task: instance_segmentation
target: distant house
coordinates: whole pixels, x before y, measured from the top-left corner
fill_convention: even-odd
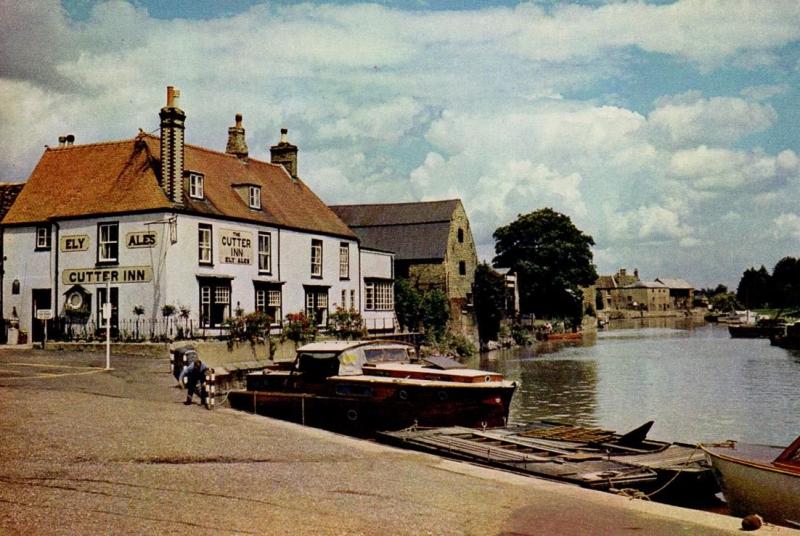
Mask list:
[[[624,307],[616,307],[619,309],[634,309],[643,311],[658,312],[668,311],[672,309],[669,295],[669,289],[661,283],[654,281],[638,281],[634,283],[621,288],[614,291],[616,303],[624,303]]]
[[[673,309],[691,309],[694,299],[694,287],[689,283],[682,279],[674,278],[656,278],[655,282],[659,282],[668,287],[671,301]]]
[[[395,252],[395,277],[408,279],[421,289],[441,288],[446,294],[450,303],[451,321],[460,321],[460,331],[473,329],[471,318],[472,290],[478,259],[467,215],[460,199],[439,201],[381,204],[343,205],[329,207],[357,234],[364,248]]]
[[[639,281],[638,269],[634,269],[633,275],[628,274],[626,268],[620,268],[616,274],[610,275],[600,275],[595,285],[597,296],[597,310],[610,309],[624,309],[628,308],[628,299],[617,291],[622,288],[635,283]]]
[[[516,318],[520,311],[520,301],[518,279],[517,274],[508,268],[495,268],[494,270],[503,276],[506,291],[505,298],[505,308],[504,313],[507,318]]]

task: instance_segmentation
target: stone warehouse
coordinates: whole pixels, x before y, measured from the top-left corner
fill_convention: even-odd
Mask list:
[[[270,315],[277,330],[288,313],[304,312],[323,327],[336,306],[362,311],[369,328],[391,331],[394,326],[392,253],[363,249],[355,233],[298,177],[298,151],[282,130],[280,142],[271,147],[271,163],[250,159],[240,116],[229,130],[225,153],[184,143],[186,115],[179,105],[179,92],[169,87],[166,106],[160,110],[160,137],[143,133],[124,141],[75,145],[72,137],[62,137],[57,148],[47,148],[3,222],[4,273],[2,282],[3,316],[18,318],[20,328],[40,339],[45,321],[36,319],[50,316],[97,325],[106,319],[101,304],[109,301],[112,328],[124,317],[161,318],[166,307],[181,310],[204,335],[220,334],[224,320],[238,312],[262,311]]]
[[[450,304],[451,329],[477,339],[476,326],[472,309],[472,292],[478,260],[475,245],[467,215],[462,203],[459,199],[437,201],[383,204],[342,205],[330,207],[358,236],[364,246],[395,253],[395,277],[408,279],[420,290],[439,288],[445,292]]]

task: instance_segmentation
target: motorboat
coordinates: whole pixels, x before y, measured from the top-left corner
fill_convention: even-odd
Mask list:
[[[728,442],[716,445],[702,445],[711,463],[725,498],[733,514],[742,516],[756,514],[768,521],[800,528],[800,436],[789,447],[780,447],[738,442]]]
[[[506,425],[511,399],[518,383],[505,380],[500,373],[467,368],[454,360],[443,356],[418,358],[414,346],[396,341],[368,341],[331,341],[310,343],[298,348],[294,362],[271,367],[246,375],[246,389],[229,391],[227,400],[233,408],[353,435],[368,436],[376,431],[397,430],[413,425],[428,426],[462,426],[488,428]]]

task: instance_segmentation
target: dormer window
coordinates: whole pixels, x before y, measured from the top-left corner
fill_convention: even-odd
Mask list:
[[[189,178],[189,194],[191,198],[198,199],[204,199],[204,178],[202,174],[190,173]]]
[[[249,188],[249,207],[253,209],[261,209],[261,190],[259,186],[254,186],[250,185]]]

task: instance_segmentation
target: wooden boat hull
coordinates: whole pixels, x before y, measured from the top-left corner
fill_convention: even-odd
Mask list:
[[[583,337],[581,332],[566,332],[564,333],[549,333],[545,335],[544,340],[549,341],[574,340],[579,340]]]
[[[769,338],[778,336],[783,334],[785,330],[783,326],[760,326],[738,325],[729,325],[728,327],[729,333],[732,338]]]
[[[413,425],[426,426],[454,426],[495,427],[506,425],[511,399],[516,386],[513,382],[495,382],[490,384],[438,385],[425,385],[420,381],[402,381],[386,378],[350,380],[330,377],[322,388],[312,392],[301,390],[251,390],[231,391],[227,397],[232,408],[357,436],[369,436],[378,431],[403,429]]]
[[[800,473],[787,470],[775,466],[767,460],[775,459],[782,452],[782,448],[738,443],[735,447],[704,447],[714,469],[714,473],[719,482],[726,500],[733,514],[742,516],[757,513],[766,520],[775,523],[788,524],[796,526],[800,525]]]

